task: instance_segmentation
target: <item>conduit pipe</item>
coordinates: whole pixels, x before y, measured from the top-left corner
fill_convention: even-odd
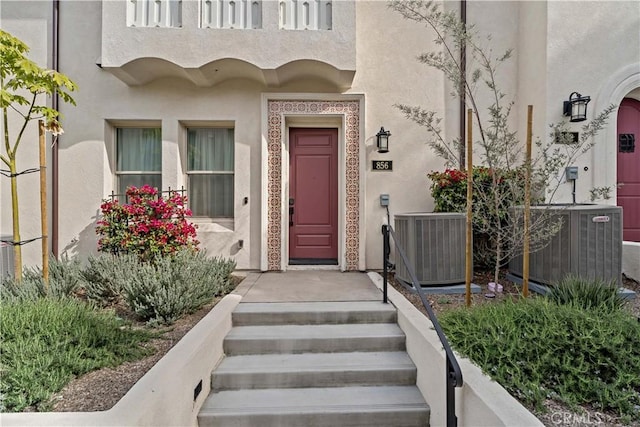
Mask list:
[[[459,128],[460,142],[461,142],[459,150],[459,168],[464,170],[466,161],[465,154],[465,146],[466,128],[465,124],[466,96],[466,42],[462,44],[460,52],[460,67],[462,78],[461,83],[462,87],[459,94]],[[467,0],[460,0],[460,18],[466,30],[467,24]]]

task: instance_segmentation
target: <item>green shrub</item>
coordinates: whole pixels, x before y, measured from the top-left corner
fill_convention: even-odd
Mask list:
[[[542,298],[514,302],[509,300],[496,304],[490,304],[445,313],[440,318],[443,328],[457,351],[473,360],[489,375],[525,404],[544,411],[544,399],[551,398],[566,402],[570,405],[586,404],[603,411],[613,411],[623,418],[640,420],[640,323],[626,311],[587,310],[571,305],[559,305]]]
[[[567,304],[576,306],[585,309],[599,309],[607,311],[614,311],[623,308],[628,301],[622,297],[618,291],[618,286],[613,282],[607,283],[598,279],[586,279],[575,276],[568,276],[556,283],[550,288],[550,292],[546,295],[550,300],[558,304]]]
[[[494,171],[486,167],[473,166],[473,226],[474,264],[479,267],[493,267],[495,263],[495,254],[496,250],[487,233],[483,232],[483,225],[500,223],[505,224],[508,209],[512,207],[523,203],[524,191],[524,173],[521,169],[505,170],[498,170],[496,178],[498,183],[501,200],[499,209],[496,214],[491,211],[492,207],[490,190],[493,184]],[[456,169],[447,169],[443,172],[432,172],[427,175],[432,183],[430,189],[435,205],[434,212],[466,212],[467,192],[467,172]]]
[[[2,300],[11,299],[22,299],[31,300],[46,296],[59,298],[71,296],[76,292],[80,285],[82,280],[81,273],[81,266],[78,260],[69,260],[66,256],[58,260],[52,256],[49,261],[49,285],[47,289],[43,278],[41,267],[25,267],[22,280],[19,284],[14,278],[7,277],[2,279],[0,287],[0,297]]]
[[[235,262],[218,258],[207,258],[204,253],[185,250],[177,253],[173,256],[158,257],[152,262],[139,262],[128,275],[126,281],[122,282],[123,295],[126,302],[133,311],[144,320],[154,323],[170,324],[184,314],[192,312],[201,307],[215,296],[222,295],[230,291],[233,285],[231,274],[235,267]]]
[[[89,255],[87,267],[83,270],[81,274],[86,297],[102,306],[109,306],[121,299],[123,283],[125,283],[137,267],[139,260],[136,255],[123,254],[118,256],[109,254],[102,254],[98,256]]]
[[[16,299],[4,301],[0,315],[0,393],[0,411],[18,412],[25,409],[44,410],[50,409],[48,402],[52,394],[58,392],[69,380],[82,374],[106,366],[115,366],[127,360],[133,360],[148,354],[149,350],[142,348],[139,344],[149,339],[152,335],[144,331],[135,331],[127,327],[111,313],[98,311],[75,299],[38,298],[34,300],[20,300]]]

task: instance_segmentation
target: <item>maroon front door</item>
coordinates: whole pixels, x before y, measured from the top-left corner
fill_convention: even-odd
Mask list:
[[[623,207],[623,240],[640,242],[640,102],[634,99],[624,98],[620,106],[617,123],[617,181],[618,185],[617,194],[617,204]]]
[[[293,128],[290,131],[290,177],[289,200],[289,256],[291,264],[337,264],[338,252],[338,157],[338,129]]]

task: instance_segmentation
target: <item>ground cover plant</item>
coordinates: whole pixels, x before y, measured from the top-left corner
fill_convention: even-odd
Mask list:
[[[45,286],[40,270],[36,268],[25,269],[21,282],[7,277],[3,279],[0,288],[0,338],[0,411],[50,410],[52,406],[51,397],[58,392],[71,380],[96,369],[116,366],[126,361],[136,360],[148,355],[155,347],[144,344],[151,339],[163,339],[158,333],[172,333],[168,328],[152,328],[148,326],[168,325],[208,304],[210,310],[213,300],[231,291],[235,285],[231,275],[236,262],[219,258],[207,258],[205,253],[186,249],[174,254],[143,261],[136,254],[120,255],[103,254],[91,258],[85,267],[76,261],[52,259],[49,286]]]
[[[0,411],[18,412],[27,409],[45,411],[49,409],[48,398],[74,377],[104,366],[115,366],[123,362],[144,356],[149,351],[140,345],[154,335],[149,331],[132,329],[110,312],[97,311],[83,302],[73,298],[37,298],[33,299],[9,299],[3,301],[0,313],[0,392],[2,396]]]
[[[599,309],[607,311],[615,311],[624,307],[629,301],[622,296],[618,291],[618,286],[615,282],[608,283],[598,279],[592,280],[585,279],[578,276],[570,275],[554,284],[547,296],[552,301],[558,304],[565,304],[572,305],[586,309]]]
[[[93,281],[87,288],[87,297],[105,306],[114,301],[123,301],[140,319],[151,323],[170,324],[185,314],[190,313],[198,309],[214,297],[226,294],[233,288],[231,274],[235,268],[235,262],[221,258],[208,258],[204,252],[196,252],[189,250],[181,250],[171,256],[156,257],[149,261],[140,261],[136,255],[124,255],[114,256],[106,254],[91,258],[89,268],[86,277],[91,277]]]
[[[640,322],[624,309],[611,309],[606,298],[599,298],[603,303],[590,304],[587,308],[575,303],[559,303],[547,298],[508,299],[491,304],[478,305],[470,309],[460,308],[440,314],[439,319],[455,350],[472,360],[523,403],[538,412],[545,412],[545,402],[552,400],[562,402],[571,408],[578,409],[578,405],[616,414],[623,423],[640,421]]]

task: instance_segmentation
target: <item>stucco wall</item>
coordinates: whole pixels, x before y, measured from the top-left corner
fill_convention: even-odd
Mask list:
[[[393,224],[393,215],[399,213],[432,210],[433,206],[428,188],[429,181],[425,173],[443,168],[442,160],[436,157],[427,145],[427,135],[424,129],[413,122],[404,118],[394,104],[417,105],[444,114],[444,91],[442,75],[419,63],[416,56],[434,48],[431,35],[425,27],[412,21],[405,20],[400,14],[389,9],[386,2],[374,1],[358,1],[357,6],[357,71],[351,92],[364,92],[366,105],[364,129],[364,142],[366,179],[365,186],[366,268],[382,268],[381,225],[386,222],[386,211],[379,203],[379,194],[390,194],[389,210]],[[383,127],[391,132],[389,153],[377,153],[375,134]],[[371,171],[372,160],[393,160],[393,172]]]
[[[546,99],[547,59],[546,55],[547,37],[546,25],[547,19],[547,10],[545,2],[535,1],[519,2],[518,23],[519,32],[516,47],[518,67],[517,95],[519,118],[516,128],[522,142],[526,141],[527,121],[527,105],[533,105],[533,120],[532,133],[534,138],[546,139],[549,131],[546,115],[547,108]]]
[[[557,122],[561,117],[562,102],[574,91],[591,96],[588,115],[588,120],[612,103],[617,105],[628,91],[640,86],[640,77],[636,77],[635,84],[624,90],[624,94],[612,96],[614,91],[608,87],[617,87],[629,74],[621,71],[629,67],[640,74],[640,39],[638,35],[640,23],[640,5],[637,1],[609,2],[585,1],[578,2],[564,1],[547,2],[547,38],[548,42],[547,55],[547,123]],[[577,161],[580,173],[577,183],[578,201],[588,201],[590,187],[612,186],[612,198],[604,203],[616,204],[615,184],[616,180],[616,109],[609,120],[607,126],[596,139],[596,147]],[[570,200],[568,184],[561,195],[566,202]],[[584,122],[570,125],[572,130],[579,131]]]

